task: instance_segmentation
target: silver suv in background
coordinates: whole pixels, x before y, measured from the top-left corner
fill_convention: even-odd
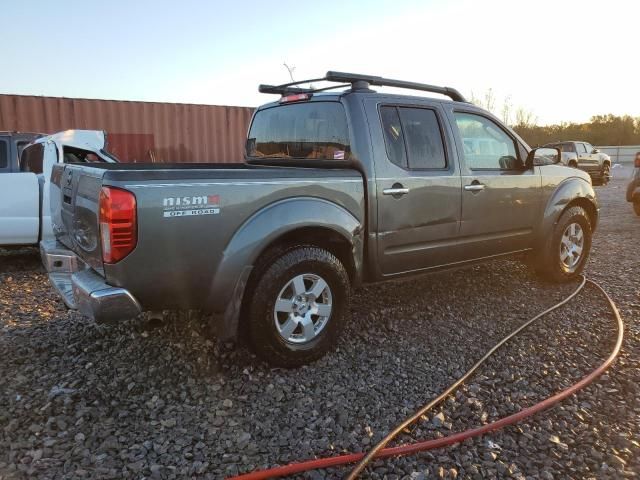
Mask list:
[[[581,141],[565,141],[544,145],[547,147],[558,148],[562,153],[561,164],[571,167],[578,168],[588,173],[591,177],[594,185],[603,185],[607,184],[610,178],[611,164],[611,160],[609,156],[591,145],[590,143]]]

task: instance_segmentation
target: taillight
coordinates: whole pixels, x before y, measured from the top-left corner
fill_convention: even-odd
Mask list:
[[[115,263],[126,257],[135,247],[137,243],[137,223],[136,200],[134,194],[128,191],[112,187],[103,187],[100,192],[99,207],[99,219],[103,262],[108,263]]]
[[[278,103],[285,103],[301,101],[308,100],[311,98],[311,94],[307,93],[302,93],[300,94],[293,94],[281,97],[281,98]]]

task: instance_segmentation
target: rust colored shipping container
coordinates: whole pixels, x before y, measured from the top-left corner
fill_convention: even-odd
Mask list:
[[[246,132],[254,109],[246,107],[84,99],[12,95],[0,94],[0,130],[32,131],[50,133],[73,128],[82,129],[105,130],[108,135],[108,147],[121,161],[154,162],[242,162]]]

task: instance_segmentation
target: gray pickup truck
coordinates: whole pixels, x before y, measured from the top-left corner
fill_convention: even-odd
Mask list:
[[[560,151],[548,148],[530,150],[523,140],[487,112],[469,103],[454,89],[363,75],[328,72],[321,80],[339,84],[316,90],[299,86],[307,82],[259,87],[261,92],[281,95],[281,99],[258,108],[249,127],[245,164],[123,164],[55,165],[52,178],[52,215],[57,241],[40,245],[52,281],[68,305],[99,321],[118,321],[146,311],[194,309],[210,313],[218,338],[245,337],[256,353],[273,364],[292,368],[318,358],[335,345],[348,313],[351,289],[363,283],[383,281],[510,255],[528,252],[536,271],[557,282],[572,279],[585,267],[598,217],[596,198],[587,173],[558,165]],[[449,96],[452,100],[378,93],[370,89],[373,85],[406,88]]]

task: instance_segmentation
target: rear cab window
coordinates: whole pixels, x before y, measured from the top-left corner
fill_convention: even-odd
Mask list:
[[[312,101],[314,102],[295,103],[266,108],[258,111],[255,115],[250,129],[246,146],[246,156],[252,160],[272,159],[297,160],[348,161],[352,157],[346,115],[342,104],[334,101]]]
[[[105,160],[92,151],[84,150],[76,147],[64,146],[63,149],[63,159],[64,163],[94,163],[105,162]]]

